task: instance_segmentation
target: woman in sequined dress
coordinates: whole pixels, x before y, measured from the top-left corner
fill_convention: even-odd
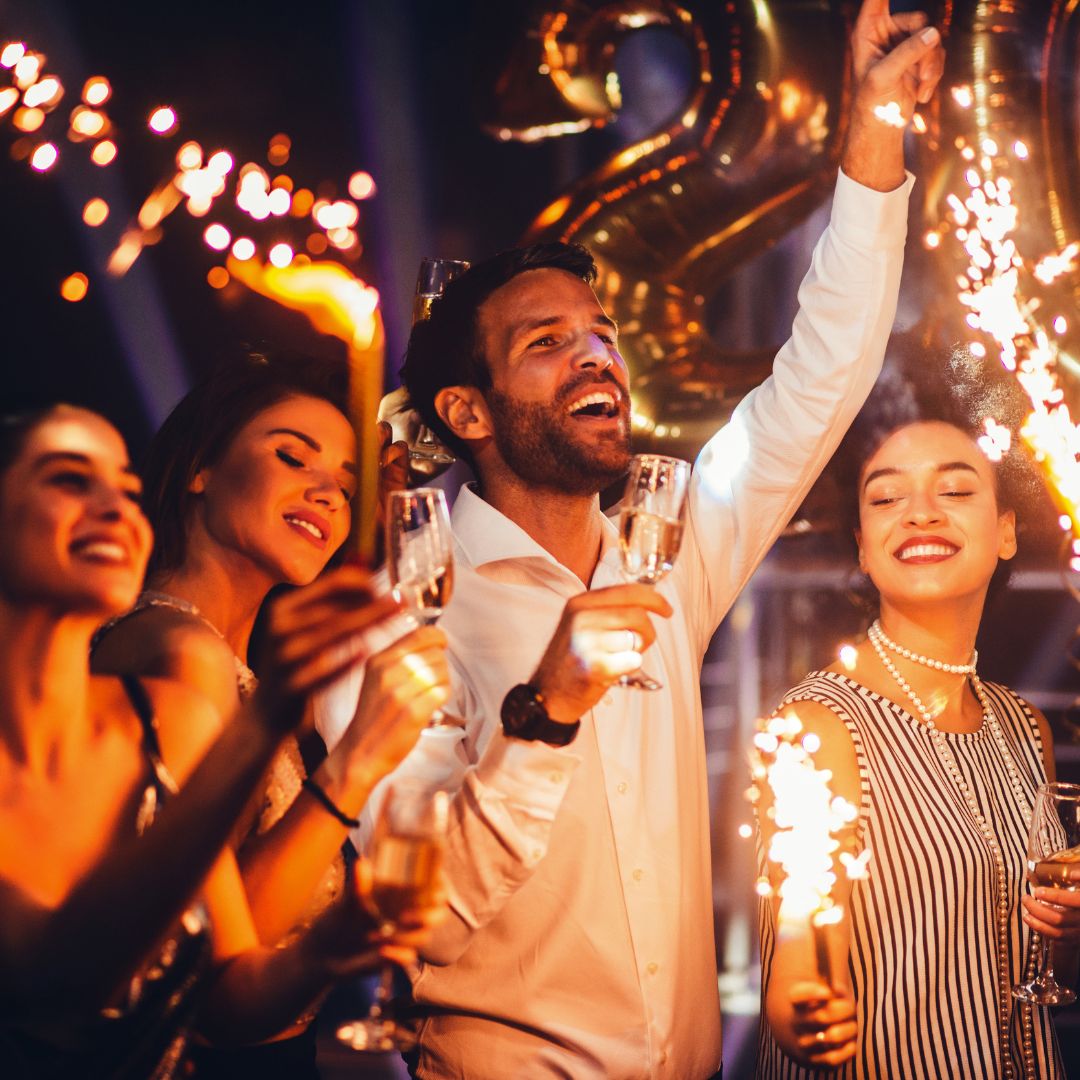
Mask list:
[[[144,593],[131,611],[108,626],[95,644],[94,669],[164,675],[200,689],[227,715],[248,697],[257,682],[248,664],[249,644],[260,607],[276,585],[304,585],[319,576],[350,531],[350,502],[356,486],[356,439],[344,412],[344,370],[308,359],[271,360],[257,356],[221,369],[185,397],[155,436],[144,473],[147,511],[157,536]],[[375,782],[406,752],[431,714],[445,698],[448,679],[442,631],[422,627],[368,659],[364,696],[345,738],[310,777],[319,790],[304,789],[306,774],[296,739],[286,739],[268,774],[265,787],[234,839],[260,941],[285,944],[337,896],[343,876],[342,843]],[[304,1014],[270,1047],[253,1048],[250,1054],[200,1052],[198,1076],[226,1075],[244,1070],[293,1078],[315,1075],[312,1015]]]
[[[1025,886],[1026,837],[1037,786],[1055,777],[1050,729],[1044,717],[1010,690],[978,679],[975,642],[989,587],[1016,552],[1017,463],[980,439],[985,415],[999,415],[1003,397],[990,392],[972,359],[959,354],[950,362],[949,385],[938,392],[886,382],[874,392],[837,456],[847,465],[842,484],[851,500],[860,567],[876,590],[880,613],[852,658],[810,675],[783,699],[822,743],[814,765],[833,771],[832,790],[859,810],[840,850],[871,853],[867,880],[848,881],[839,866],[834,898],[844,907],[844,920],[827,931],[834,975],[831,990],[818,976],[808,926],[787,922],[775,898],[762,902],[763,1011],[758,1076],[802,1080],[830,1067],[843,1078],[954,1076],[1013,1079],[1064,1076],[1049,1010],[1018,1003],[1010,991],[1031,969],[1033,927],[1056,941],[1058,978],[1076,980],[1080,925],[1080,894]],[[765,797],[759,817],[765,846],[772,834]]]
[[[323,994],[336,978],[375,961],[376,930],[353,895],[320,917],[307,934],[283,950],[259,947],[232,852],[222,846],[285,733],[299,721],[307,695],[350,667],[341,645],[379,615],[362,571],[350,567],[276,603],[270,622],[265,695],[225,724],[202,694],[158,678],[92,676],[87,665],[90,636],[99,622],[131,605],[142,580],[152,537],[139,505],[139,484],[120,436],[101,416],[61,405],[35,415],[0,420],[0,762],[0,1071],[9,1078],[163,1078],[173,1076],[183,1057],[186,1031],[193,1022],[204,1034],[256,1038],[273,1033]]]

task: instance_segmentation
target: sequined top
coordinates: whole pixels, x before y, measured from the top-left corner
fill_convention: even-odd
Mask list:
[[[210,929],[205,910],[198,902],[187,908],[153,958],[133,977],[115,1002],[84,1023],[76,1018],[49,1025],[6,1029],[0,1021],[0,1073],[11,1080],[58,1080],[77,1077],[83,1080],[168,1080],[177,1075],[188,1044],[188,1028],[199,1001],[198,989],[211,960]],[[122,676],[122,681],[142,726],[142,746],[147,765],[147,777],[132,827],[140,835],[150,826],[162,804],[178,789],[161,758],[151,704],[141,684],[132,676]]]
[[[283,817],[300,793],[306,773],[297,740],[291,735],[284,739],[268,770],[261,807],[248,837],[265,834]],[[282,948],[296,939],[325,910],[341,895],[344,885],[344,859],[339,853],[327,869],[314,892],[302,917],[277,945]],[[148,608],[161,607],[177,610],[193,617],[224,641],[223,635],[192,603],[161,591],[147,590],[141,594],[132,608],[104,624],[94,636],[92,651],[104,636],[123,621]],[[238,694],[241,702],[246,702],[253,694],[258,684],[257,677],[247,664],[234,654]]]

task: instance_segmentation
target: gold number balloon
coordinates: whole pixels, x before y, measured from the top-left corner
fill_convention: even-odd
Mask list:
[[[704,324],[708,296],[739,267],[790,230],[829,195],[838,159],[847,86],[848,27],[839,3],[772,0],[703,0],[681,4],[656,0],[592,3],[566,0],[534,11],[526,34],[499,77],[486,127],[499,138],[533,140],[606,123],[621,106],[613,58],[620,39],[644,27],[662,25],[682,36],[694,59],[694,79],[679,114],[662,129],[619,151],[542,211],[526,240],[556,239],[580,241],[592,251],[600,268],[598,296],[623,330],[624,353],[631,368],[636,408],[636,438],[676,453],[694,453],[746,392],[769,374],[774,349],[739,353],[711,339]]]

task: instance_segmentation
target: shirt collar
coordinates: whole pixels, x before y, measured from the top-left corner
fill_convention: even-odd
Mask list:
[[[475,568],[498,562],[520,559],[540,559],[567,574],[572,573],[515,523],[480,497],[471,482],[462,486],[454,503],[451,517],[454,536],[468,564]],[[618,530],[611,520],[601,514],[601,561],[608,562],[613,548],[617,558],[618,542]]]

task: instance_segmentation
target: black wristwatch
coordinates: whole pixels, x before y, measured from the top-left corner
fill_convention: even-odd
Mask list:
[[[549,717],[541,693],[531,684],[518,684],[508,692],[501,705],[501,717],[504,731],[507,736],[528,741],[542,741],[554,746],[565,746],[575,739],[581,722],[564,723],[553,720]]]

